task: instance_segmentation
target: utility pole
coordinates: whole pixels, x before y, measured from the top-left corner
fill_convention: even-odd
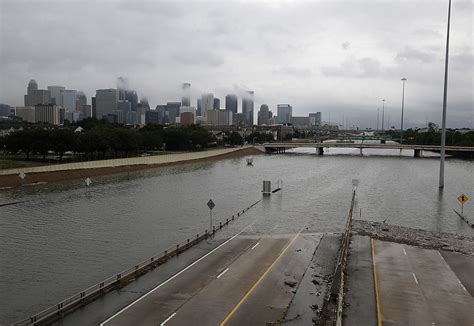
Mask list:
[[[382,117],[382,131],[384,131],[384,107],[385,99],[382,100],[383,104]]]
[[[377,108],[377,126],[376,130],[379,131],[379,108]]]
[[[448,68],[449,46],[450,26],[451,4],[451,0],[449,0],[448,9],[447,33],[446,44],[445,66],[444,87],[443,103],[442,124],[441,144],[440,163],[439,188],[442,189],[444,188],[444,176],[445,154],[446,132],[446,122],[447,100],[447,94],[448,72]]]
[[[403,128],[404,110],[404,91],[406,78],[403,78],[401,79],[402,83],[402,97],[401,114],[401,123],[400,140],[400,144],[404,143],[403,142]]]

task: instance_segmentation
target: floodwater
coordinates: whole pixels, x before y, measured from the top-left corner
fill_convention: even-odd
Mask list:
[[[453,209],[461,209],[455,198],[462,192],[472,198],[464,208],[465,214],[474,221],[473,193],[474,177],[474,164],[470,161],[449,159],[446,164],[446,186],[443,192],[438,191],[439,161],[436,154],[425,154],[424,158],[413,158],[413,151],[404,151],[401,156],[398,150],[365,150],[362,158],[356,149],[331,149],[322,156],[315,155],[315,149],[297,149],[283,155],[261,155],[253,157],[253,166],[247,166],[246,157],[211,162],[195,163],[118,175],[94,178],[90,191],[85,190],[84,180],[71,181],[0,191],[0,204],[22,201],[14,205],[0,207],[0,324],[6,324],[29,316],[81,290],[123,270],[209,228],[209,210],[206,204],[211,197],[216,205],[213,211],[214,223],[221,221],[260,199],[263,180],[271,180],[274,187],[280,179],[284,189],[256,205],[236,225],[252,224],[252,233],[285,233],[299,231],[303,226],[314,232],[341,231],[345,223],[350,203],[353,179],[359,179],[360,183],[357,191],[358,207],[354,217],[431,230],[472,234],[472,229],[455,214]],[[224,232],[233,232],[232,226]]]

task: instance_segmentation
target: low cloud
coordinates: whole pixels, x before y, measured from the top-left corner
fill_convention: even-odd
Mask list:
[[[345,61],[338,66],[330,66],[322,67],[321,71],[325,76],[330,77],[338,77],[361,78],[372,78],[376,77],[380,74],[381,70],[381,64],[379,60],[373,58],[365,57],[364,58],[356,59],[352,58]]]
[[[410,47],[406,47],[396,55],[395,59],[397,62],[410,61],[417,61],[421,63],[430,63],[434,61],[436,56],[431,53],[416,49]]]

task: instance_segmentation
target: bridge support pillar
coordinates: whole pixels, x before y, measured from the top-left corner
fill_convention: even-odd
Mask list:
[[[317,147],[317,151],[318,155],[322,156],[324,153],[324,148],[322,147]]]
[[[422,150],[420,149],[415,149],[414,152],[414,157],[416,158],[421,157],[422,153]]]

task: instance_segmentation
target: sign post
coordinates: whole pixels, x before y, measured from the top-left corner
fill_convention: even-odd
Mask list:
[[[215,206],[215,204],[212,200],[211,198],[207,203],[208,208],[209,206],[210,212],[210,226],[209,233],[213,232],[212,231],[212,211]]]
[[[85,183],[87,187],[87,192],[89,192],[89,188],[91,183],[92,183],[91,179],[88,177],[85,179]]]
[[[19,173],[19,176],[21,180],[21,184],[23,185],[25,177],[26,177],[26,175],[23,171]]]
[[[463,209],[464,203],[466,203],[469,199],[469,197],[465,194],[463,193],[457,197],[458,202],[461,204],[461,215],[463,215]]]

